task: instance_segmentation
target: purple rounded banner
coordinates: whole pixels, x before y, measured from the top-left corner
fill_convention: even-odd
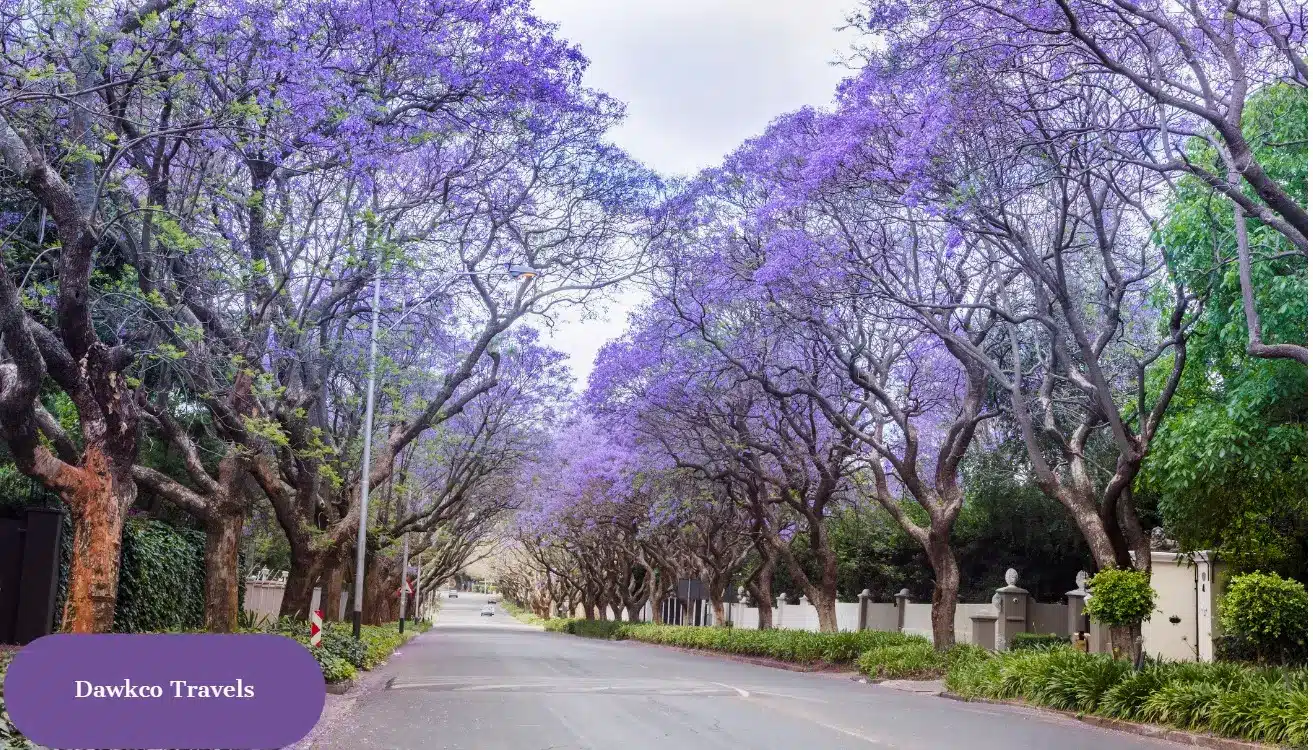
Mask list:
[[[308,734],[320,717],[325,699],[325,684],[316,659],[298,642],[279,635],[51,635],[36,640],[16,653],[5,678],[4,693],[12,723],[33,742],[50,747],[191,748],[266,749],[290,745]]]

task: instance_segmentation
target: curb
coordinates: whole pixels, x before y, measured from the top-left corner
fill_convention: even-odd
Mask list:
[[[1066,717],[1094,726],[1153,739],[1165,740],[1187,746],[1207,748],[1211,750],[1277,750],[1277,746],[1219,737],[1215,735],[1177,730],[1157,725],[1146,724],[1037,706],[1020,701],[985,698],[972,698],[945,691],[939,697],[966,703],[982,703],[1017,707]]]
[[[338,695],[342,695],[346,693],[355,685],[355,679],[348,679],[337,682],[326,683],[325,689],[328,694]]]

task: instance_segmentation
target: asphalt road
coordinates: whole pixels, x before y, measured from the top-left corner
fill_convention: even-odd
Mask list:
[[[856,682],[842,676],[790,672],[634,643],[600,641],[544,632],[522,625],[499,609],[492,618],[478,615],[488,597],[463,593],[459,599],[445,599],[436,627],[417,638],[386,666],[386,683],[356,699],[348,715],[311,746],[328,750],[370,748],[381,750],[868,750],[1022,750],[1167,750],[1181,745],[1104,730],[1057,716],[1010,707],[964,703]]]

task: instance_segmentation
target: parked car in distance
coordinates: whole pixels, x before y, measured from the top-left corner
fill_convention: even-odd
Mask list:
[[[458,598],[458,594],[456,591],[452,591],[448,593],[448,598]]]
[[[495,607],[491,604],[486,604],[482,609],[480,613],[481,616],[492,616],[495,612]]]

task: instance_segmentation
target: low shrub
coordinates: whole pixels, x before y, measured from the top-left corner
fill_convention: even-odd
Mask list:
[[[947,654],[935,650],[933,644],[926,640],[920,640],[894,645],[881,646],[862,653],[857,660],[858,669],[867,676],[878,679],[930,679],[941,675],[947,667]]]
[[[1143,707],[1148,698],[1167,684],[1170,680],[1170,670],[1157,665],[1150,665],[1140,672],[1129,675],[1120,682],[1109,687],[1101,699],[1097,713],[1112,718],[1133,721],[1145,721]]]
[[[856,660],[861,654],[874,648],[925,640],[919,637],[895,633],[872,631],[825,633],[794,630],[753,630],[717,627],[672,626],[649,624],[626,624],[622,632],[625,638],[651,643],[766,658],[797,663],[847,664]]]
[[[1053,708],[1097,714],[1117,719],[1158,723],[1185,730],[1205,731],[1233,738],[1299,747],[1308,745],[1307,670],[1301,669],[1261,668],[1231,663],[1197,663],[1151,662],[1138,673],[1127,663],[1102,654],[1088,654],[1071,649],[1023,649],[995,655],[976,654],[949,662],[946,683],[947,689],[966,697],[1018,699]]]
[[[413,634],[402,634],[397,632],[396,628],[388,628],[384,626],[362,628],[361,639],[360,643],[364,645],[364,653],[359,667],[367,670],[372,669],[386,661],[389,656]]]
[[[325,682],[330,683],[340,682],[354,678],[356,674],[356,668],[347,660],[324,648],[308,648],[319,664],[324,677]]]
[[[571,620],[567,618],[553,618],[543,622],[544,629],[550,632],[554,632],[567,633]]]
[[[1071,645],[1067,637],[1053,634],[1024,633],[1018,633],[1013,638],[1010,644],[1012,650],[1036,650]]]
[[[331,623],[326,623],[326,627],[322,632],[321,650],[345,661],[357,669],[365,668],[366,646],[366,640],[368,633],[367,626],[362,626],[362,639],[357,641],[348,627],[335,626]],[[308,635],[305,640],[308,646]]]
[[[1227,657],[1268,663],[1285,664],[1304,663],[1306,659],[1308,593],[1300,582],[1267,573],[1251,573],[1234,577],[1219,607],[1220,624],[1223,632],[1222,651]]]
[[[945,687],[954,693],[969,698],[994,697],[992,694],[993,686],[997,685],[1001,679],[1001,671],[1004,661],[986,652],[983,658],[965,659],[959,660],[950,665],[945,676]]]
[[[1107,655],[1088,656],[1075,651],[1069,651],[1064,658],[1052,660],[1052,665],[1048,672],[1047,680],[1034,691],[1032,698],[1037,703],[1058,709],[1091,712],[1095,711],[1107,690],[1127,677],[1132,670],[1131,664],[1123,660],[1116,660]]]
[[[626,622],[610,620],[599,620],[573,619],[568,621],[567,630],[570,634],[595,638],[621,640],[625,638],[625,629],[629,626]]]

